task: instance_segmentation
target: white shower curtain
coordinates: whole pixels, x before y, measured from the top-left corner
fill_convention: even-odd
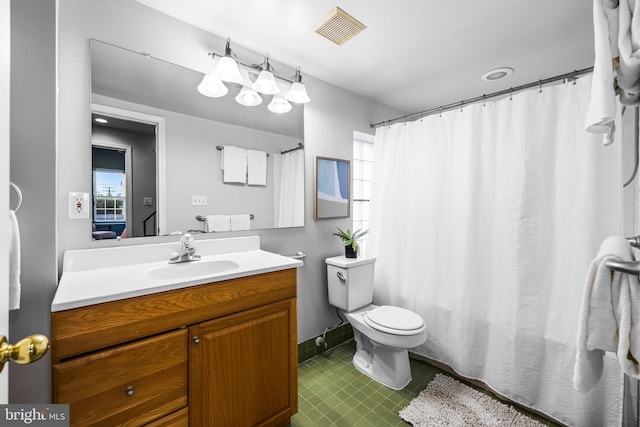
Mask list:
[[[578,312],[587,269],[604,237],[622,233],[623,213],[621,163],[621,140],[605,148],[597,136],[583,131],[589,97],[590,75],[577,82],[523,92],[508,99],[476,104],[409,123],[377,128],[376,134],[373,189],[368,253],[377,257],[374,302],[398,305],[417,311],[427,322],[427,341],[415,352],[446,364],[465,377],[479,379],[503,395],[568,424],[579,426],[619,426],[622,412],[622,376],[614,357],[606,356],[604,376],[596,388],[585,395],[574,390],[572,380]]]
[[[304,225],[304,149],[300,149],[283,154],[274,154],[274,181],[275,185],[274,196],[274,214],[276,227],[291,227]]]

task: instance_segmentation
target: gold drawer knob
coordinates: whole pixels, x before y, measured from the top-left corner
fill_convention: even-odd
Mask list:
[[[49,348],[49,341],[47,337],[43,335],[37,334],[26,337],[13,345],[8,344],[5,336],[0,335],[0,373],[4,366],[4,364],[10,361],[13,361],[19,364],[26,364],[35,362],[44,356],[47,352]]]

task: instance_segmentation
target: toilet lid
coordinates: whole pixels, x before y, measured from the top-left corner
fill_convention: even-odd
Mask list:
[[[409,310],[403,308],[392,306],[380,306],[372,310],[368,311],[364,317],[365,322],[373,328],[385,332],[394,333],[400,335],[409,335],[415,333],[424,326],[424,320],[417,314]]]

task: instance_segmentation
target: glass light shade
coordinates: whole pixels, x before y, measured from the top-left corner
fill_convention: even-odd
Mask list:
[[[262,98],[256,91],[249,87],[243,86],[238,94],[235,99],[239,104],[246,106],[256,106],[262,103]]]
[[[299,82],[294,82],[286,95],[286,99],[292,102],[299,103],[307,103],[311,101],[307,93],[306,88],[303,83]]]
[[[251,87],[258,92],[265,94],[278,94],[280,91],[280,89],[276,82],[273,74],[270,71],[264,70],[259,73],[257,80]]]
[[[210,97],[222,97],[226,95],[229,89],[224,85],[220,79],[216,77],[211,74],[206,74],[201,82],[196,89],[203,95]]]
[[[268,107],[269,111],[279,114],[289,112],[292,108],[291,104],[281,95],[274,95],[272,100]]]
[[[238,68],[238,66],[235,60],[229,56],[221,57],[216,67],[214,68],[213,73],[219,77],[223,81],[235,83],[240,83],[243,79]]]

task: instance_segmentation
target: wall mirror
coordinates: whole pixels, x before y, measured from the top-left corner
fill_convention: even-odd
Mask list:
[[[314,219],[319,219],[342,218],[350,216],[350,161],[332,158],[322,157],[316,157],[315,172]]]
[[[204,74],[179,65],[96,40],[91,40],[92,183],[93,204],[92,209],[92,239],[125,238],[184,233],[210,232],[210,220],[215,217],[250,217],[249,225],[244,222],[243,229],[265,229],[304,226],[304,182],[303,105],[293,104],[292,110],[284,114],[275,114],[267,110],[268,98],[255,108],[241,105],[234,100],[241,87],[230,86],[228,94],[222,98],[210,98],[202,95],[196,90]],[[265,174],[256,185],[224,182],[224,146],[265,154],[265,159],[256,172]],[[215,232],[226,231],[216,227]]]

